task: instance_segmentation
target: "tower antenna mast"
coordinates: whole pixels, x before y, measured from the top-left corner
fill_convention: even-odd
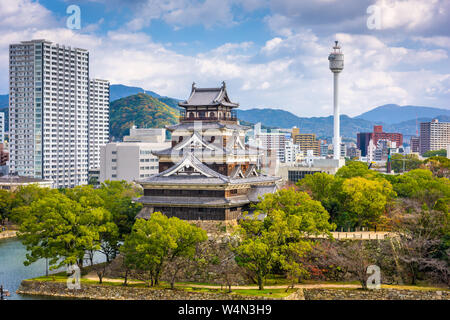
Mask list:
[[[344,66],[344,56],[339,45],[338,41],[335,41],[335,45],[332,52],[328,56],[330,70],[333,72],[334,80],[334,105],[334,134],[333,141],[334,159],[340,159],[340,144],[341,140],[340,135],[340,115],[338,102],[339,90],[339,73],[343,70]]]

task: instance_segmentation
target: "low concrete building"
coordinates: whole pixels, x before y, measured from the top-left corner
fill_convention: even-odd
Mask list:
[[[43,187],[52,188],[53,186],[53,181],[51,180],[45,180],[37,178],[9,175],[7,176],[0,176],[0,189],[14,191],[18,188],[22,186],[25,186],[35,184],[39,186],[39,187]]]
[[[318,172],[323,172],[334,175],[338,170],[341,167],[345,165],[345,159],[326,159],[314,158],[310,161],[306,161],[302,163],[298,163],[289,165],[280,165],[278,169],[277,176],[282,177],[283,181],[295,183],[299,180],[303,179],[306,175],[310,174],[314,174]]]
[[[109,143],[101,148],[101,154],[99,182],[103,182],[106,180],[125,180],[129,182],[149,177],[159,172],[159,163],[158,158],[151,152],[171,148],[171,142],[166,142],[165,139],[166,134],[165,129],[136,129],[134,126],[130,131],[130,136],[123,137],[125,142]]]

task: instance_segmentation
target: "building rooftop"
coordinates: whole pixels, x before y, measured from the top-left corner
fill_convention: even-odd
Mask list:
[[[0,183],[4,184],[5,183],[12,183],[16,184],[19,183],[33,183],[52,182],[51,180],[47,180],[31,177],[19,176],[11,175],[7,175],[5,176],[0,176]]]

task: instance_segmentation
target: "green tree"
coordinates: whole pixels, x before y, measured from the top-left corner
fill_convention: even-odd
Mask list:
[[[397,173],[404,172],[419,168],[423,162],[414,154],[409,154],[405,155],[399,154],[393,154],[391,157],[391,166],[392,170]]]
[[[136,216],[142,208],[142,204],[133,201],[133,199],[139,197],[140,193],[137,187],[125,181],[106,181],[101,184],[100,188],[96,190],[101,198],[103,199],[105,208],[112,214],[113,222],[118,226],[121,239],[125,235],[130,233]]]
[[[395,195],[391,184],[385,180],[370,180],[360,177],[354,177],[344,181],[342,187],[342,192],[345,198],[344,207],[345,215],[343,220],[346,220],[358,227],[372,227],[380,223],[380,220],[386,211],[386,207],[389,202]]]
[[[127,266],[143,274],[149,285],[157,285],[162,271],[169,264],[178,262],[177,259],[183,258],[188,260],[192,260],[195,254],[197,245],[207,239],[206,232],[201,229],[175,217],[169,218],[158,211],[151,215],[150,220],[138,219],[134,225],[131,234],[127,236],[124,244],[121,248]],[[173,288],[176,277],[179,269],[175,267],[171,276],[171,287]]]
[[[7,218],[10,218],[12,209],[13,207],[14,199],[14,195],[12,192],[5,190],[0,189],[0,225],[3,224],[3,220]]]
[[[18,188],[15,192],[15,207],[31,205],[31,203],[44,197],[48,195],[58,193],[58,190],[47,188],[43,188],[36,184],[32,184],[30,185],[22,186]]]
[[[435,177],[431,171],[426,169],[415,169],[402,175],[391,178],[394,190],[401,197],[414,199],[432,209],[438,204],[442,209],[442,200],[449,205],[450,195],[450,180],[444,177]]]
[[[446,157],[438,156],[434,156],[429,158],[424,161],[424,167],[430,170],[433,174],[434,175],[438,177],[443,177],[450,178],[450,159]]]
[[[85,253],[90,250],[98,250],[100,247],[100,232],[104,231],[104,221],[108,221],[109,212],[102,208],[98,208],[84,207],[79,203],[60,193],[56,193],[32,202],[30,206],[23,206],[19,208],[21,212],[22,222],[19,231],[19,237],[28,250],[27,259],[23,264],[28,265],[42,258],[48,258],[52,269],[56,268],[69,264],[77,264],[82,267]]]
[[[119,228],[114,221],[113,215],[108,210],[108,214],[106,214],[101,226],[99,242],[100,246],[100,250],[99,251],[105,255],[107,263],[111,262],[111,260],[115,258],[118,252],[120,239]],[[65,190],[64,192],[67,197],[77,202],[86,209],[97,208],[105,210],[106,205],[104,199],[102,198],[99,190],[90,185],[86,185],[84,186],[78,186],[74,188]],[[93,257],[93,251],[89,256]]]
[[[255,213],[253,217],[248,217],[242,221],[237,230],[237,234],[240,240],[239,244],[232,248],[236,255],[236,260],[238,264],[252,273],[259,289],[263,289],[265,279],[277,263],[292,279],[306,273],[300,258],[310,249],[310,241],[304,238],[310,235],[325,234],[336,227],[328,222],[329,216],[319,201],[312,200],[309,195],[303,192],[297,192],[292,188],[278,191],[274,194],[266,194],[262,200],[255,207]],[[268,215],[264,220],[257,219],[260,214]]]
[[[318,172],[312,175],[308,175],[297,183],[300,190],[308,192],[314,200],[318,200],[330,215],[331,221],[335,222],[342,209],[342,200],[340,196],[342,186],[343,178],[336,178],[335,176],[325,173]]]
[[[22,212],[27,209],[21,208],[30,206],[33,202],[43,198],[50,195],[55,195],[60,191],[53,189],[47,188],[43,188],[34,183],[30,185],[24,186],[19,187],[14,193],[14,200],[12,206],[11,219],[16,222],[20,224],[22,219]]]
[[[447,157],[447,150],[445,149],[439,149],[441,150],[437,150],[429,151],[425,152],[422,156],[427,158],[436,156]]]
[[[380,175],[379,173],[373,170],[368,169],[368,165],[365,163],[358,161],[349,161],[348,164],[347,164],[339,169],[334,177],[347,179],[355,177],[362,177],[371,180],[379,177]]]

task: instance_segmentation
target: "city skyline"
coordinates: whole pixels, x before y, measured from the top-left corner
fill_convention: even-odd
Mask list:
[[[353,1],[351,5],[328,1],[302,3],[295,1],[247,1],[243,4],[236,1],[135,1],[129,2],[83,1],[79,3],[81,22],[81,30],[70,30],[66,27],[68,2],[63,1],[41,1],[22,0],[14,2],[0,1],[2,20],[0,42],[0,94],[8,91],[7,70],[7,44],[27,39],[45,39],[87,49],[92,55],[92,77],[108,79],[113,83],[138,86],[168,96],[185,99],[183,89],[194,80],[204,87],[211,87],[223,79],[239,98],[242,109],[261,107],[279,108],[301,116],[326,116],[332,114],[332,88],[326,58],[334,40],[339,40],[346,55],[346,69],[341,75],[341,113],[355,116],[381,104],[421,105],[448,109],[450,79],[448,53],[450,42],[448,31],[450,4],[445,1]],[[379,26],[374,11],[378,13],[381,20]]]

